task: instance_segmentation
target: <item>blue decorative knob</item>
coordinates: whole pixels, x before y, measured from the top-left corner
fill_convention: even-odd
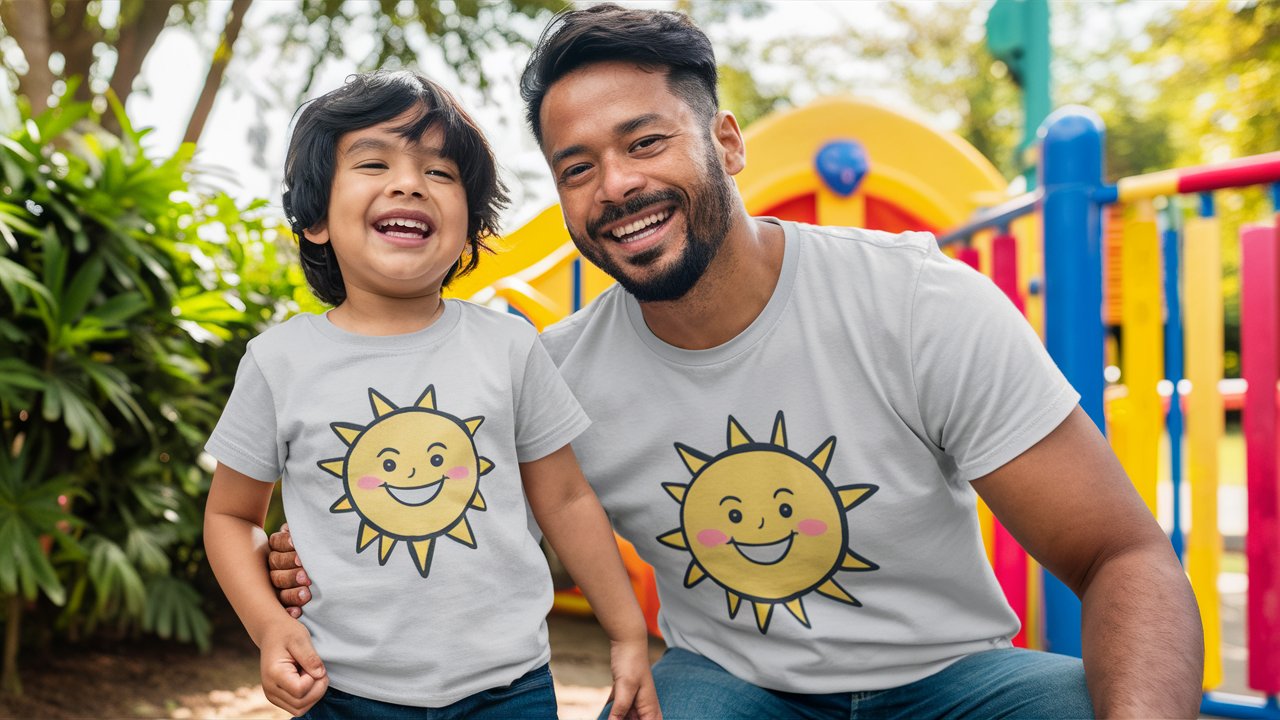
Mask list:
[[[827,187],[836,194],[847,197],[854,193],[869,170],[869,160],[865,149],[862,144],[854,140],[836,140],[827,143],[820,149],[815,157],[816,171]]]

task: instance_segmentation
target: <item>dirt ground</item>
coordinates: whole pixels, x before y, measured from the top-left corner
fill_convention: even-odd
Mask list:
[[[117,645],[78,646],[72,651],[51,652],[39,657],[24,657],[22,675],[24,694],[19,700],[0,700],[0,718],[58,720],[77,718],[155,718],[178,719],[233,718],[240,720],[283,720],[290,715],[266,702],[259,683],[257,650],[234,621],[220,624],[212,651],[203,656],[190,646],[149,640]],[[593,618],[553,614],[549,619],[552,654],[551,663],[562,720],[594,719],[609,694],[608,640]],[[651,656],[655,661],[664,648],[656,638],[651,643]]]

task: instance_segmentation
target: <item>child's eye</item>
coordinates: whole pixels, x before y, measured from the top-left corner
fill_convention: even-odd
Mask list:
[[[367,161],[369,162],[364,162],[357,165],[357,169],[386,169],[386,164],[379,161]]]
[[[450,171],[439,169],[427,170],[427,175],[447,179],[453,179],[454,175]]]

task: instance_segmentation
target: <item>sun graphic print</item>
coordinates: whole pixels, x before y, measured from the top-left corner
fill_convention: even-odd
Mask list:
[[[688,484],[664,483],[663,487],[681,505],[680,527],[656,538],[666,546],[691,552],[692,559],[683,581],[689,589],[709,577],[726,591],[729,618],[735,618],[744,600],[753,607],[758,631],[767,633],[774,608],[781,604],[806,628],[811,626],[802,599],[812,592],[855,607],[862,604],[834,579],[837,571],[872,571],[879,566],[849,549],[846,512],[870,498],[879,486],[868,484],[835,486],[826,474],[837,440],[832,435],[807,457],[788,450],[783,412],[777,413],[770,443],[755,442],[732,416],[728,417],[727,450],[713,457],[677,442],[674,446],[693,478]]]
[[[428,577],[436,540],[443,535],[471,548],[477,547],[466,513],[470,509],[487,509],[477,483],[480,477],[493,469],[493,462],[479,455],[473,439],[484,417],[461,419],[436,409],[434,386],[429,386],[412,406],[398,407],[371,387],[368,394],[375,420],[364,426],[346,422],[332,422],[330,427],[348,448],[345,456],[317,462],[318,467],[343,480],[344,493],[329,509],[335,513],[356,512],[360,518],[356,548],[358,554],[377,541],[379,564],[384,566],[398,542],[404,541],[421,576]]]

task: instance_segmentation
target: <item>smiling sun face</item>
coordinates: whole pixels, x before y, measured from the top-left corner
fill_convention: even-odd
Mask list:
[[[825,474],[837,440],[831,436],[806,458],[787,450],[783,413],[777,413],[771,443],[755,443],[731,415],[728,420],[728,450],[713,458],[677,442],[675,448],[694,478],[689,484],[665,483],[664,488],[681,506],[681,527],[656,538],[665,545],[692,553],[684,584],[689,588],[709,577],[726,591],[729,616],[735,618],[744,598],[753,605],[759,632],[767,632],[774,606],[781,603],[807,628],[810,624],[801,599],[812,591],[853,606],[862,605],[833,579],[837,571],[870,571],[879,567],[848,548],[848,529],[845,512],[869,498],[879,488],[868,484],[835,487]]]
[[[435,539],[442,534],[472,548],[477,547],[464,512],[471,508],[484,511],[486,506],[478,487],[478,479],[494,467],[488,459],[479,456],[472,438],[485,418],[478,417],[462,420],[435,409],[434,387],[429,385],[412,407],[399,408],[370,387],[369,396],[375,419],[366,426],[337,422],[329,426],[348,447],[346,456],[318,462],[319,467],[344,481],[344,494],[330,507],[333,513],[357,512],[361,520],[357,537],[357,553],[379,540],[379,563],[384,565],[398,541],[407,541],[419,573],[428,576]]]

